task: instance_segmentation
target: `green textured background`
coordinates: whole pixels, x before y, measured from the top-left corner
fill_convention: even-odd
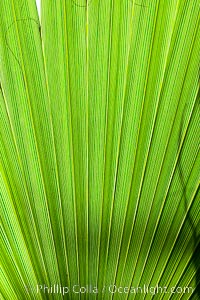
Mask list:
[[[90,0],[42,0],[41,24],[34,0],[0,0],[0,156],[1,236],[0,299],[10,300],[43,299],[159,299],[200,299],[200,193],[199,189],[200,173],[200,99],[199,95],[200,13],[200,0]],[[115,285],[119,287],[168,286],[168,293],[109,293],[109,286]],[[55,284],[69,287],[69,292],[64,295],[44,290],[44,285],[49,287]],[[98,294],[92,293],[75,294],[73,285],[84,287],[91,285],[98,288]],[[194,293],[183,293],[180,289],[188,286],[194,289]],[[176,293],[169,293],[171,287],[179,287]],[[37,291],[37,285],[42,285],[41,289]]]

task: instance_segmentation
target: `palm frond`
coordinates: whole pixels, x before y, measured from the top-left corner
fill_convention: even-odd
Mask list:
[[[59,0],[55,1],[43,0],[41,4],[41,24],[34,0],[9,0],[1,2],[0,13],[1,26],[0,33],[0,81],[1,175],[0,180],[1,202],[1,270],[0,277],[1,297],[6,300],[23,299],[148,299],[199,299],[200,273],[199,245],[200,241],[200,201],[199,184],[200,176],[199,131],[199,59],[200,43],[199,17],[200,11],[199,0],[155,0],[151,1],[113,0]]]

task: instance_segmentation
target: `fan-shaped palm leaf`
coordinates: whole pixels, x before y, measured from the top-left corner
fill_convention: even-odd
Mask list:
[[[199,65],[200,39],[199,22],[200,0],[148,0],[135,2],[130,0],[42,0],[41,25],[34,0],[7,0],[0,3],[0,72],[1,182],[1,271],[0,275],[1,299],[148,299],[199,299],[200,270],[199,247],[200,238],[199,149]]]

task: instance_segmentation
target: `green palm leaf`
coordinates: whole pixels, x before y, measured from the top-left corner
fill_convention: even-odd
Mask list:
[[[109,0],[43,0],[41,8],[41,25],[34,0],[7,0],[0,3],[0,81],[1,175],[0,180],[1,202],[1,261],[0,284],[1,298],[6,300],[19,299],[171,299],[199,299],[200,273],[199,244],[200,240],[199,147],[199,56],[200,46],[199,15],[200,11],[199,0],[155,0],[151,1]]]

